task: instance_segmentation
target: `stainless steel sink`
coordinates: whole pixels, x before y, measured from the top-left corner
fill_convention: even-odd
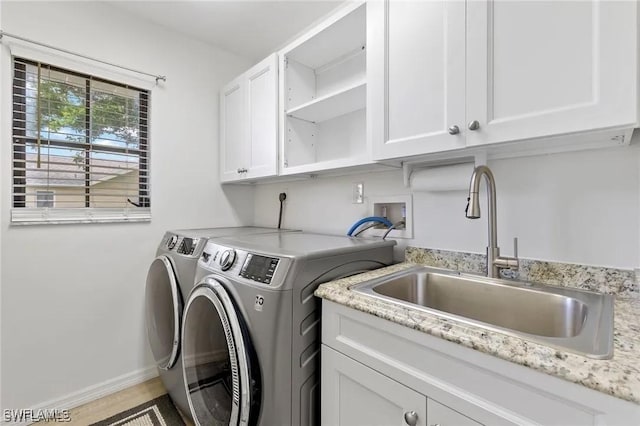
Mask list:
[[[613,348],[613,297],[583,290],[541,285],[482,277],[445,270],[423,267],[414,267],[391,275],[360,284],[352,290],[407,307],[414,308],[488,329],[498,331],[593,358],[604,359],[612,357]]]

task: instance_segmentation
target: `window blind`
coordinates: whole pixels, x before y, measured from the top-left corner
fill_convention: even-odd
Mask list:
[[[13,57],[13,199],[12,222],[83,222],[125,220],[148,220],[151,205],[149,182],[149,136],[148,131],[149,91],[25,59]]]

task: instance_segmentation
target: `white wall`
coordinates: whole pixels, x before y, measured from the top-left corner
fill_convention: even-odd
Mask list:
[[[512,254],[512,237],[519,236],[519,253],[521,257],[628,268],[639,267],[640,261],[640,147],[635,144],[629,147],[489,161],[497,182],[498,224],[499,244],[504,254]],[[272,225],[277,222],[278,192],[287,191],[284,225],[288,227],[343,234],[358,219],[371,213],[369,202],[371,196],[405,194],[410,192],[403,184],[401,171],[393,171],[256,186],[255,193],[255,224]],[[403,243],[415,246],[484,253],[487,242],[487,219],[467,220],[464,215],[467,195],[465,191],[432,193],[415,193],[413,199],[414,239]],[[352,204],[352,186],[354,182],[365,182],[365,205]]]
[[[169,76],[166,84],[153,90],[151,98],[151,151],[152,223],[126,224],[13,227],[9,224],[11,180],[10,95],[2,97],[2,143],[0,168],[2,175],[1,248],[2,254],[2,408],[27,408],[152,365],[144,328],[144,286],[147,268],[164,231],[171,228],[240,225],[252,221],[252,188],[237,187],[221,189],[218,183],[217,137],[218,133],[217,89],[250,65],[249,61],[126,15],[124,11],[99,2],[2,2],[1,28],[5,31],[130,67]],[[10,59],[7,48],[2,46],[2,88],[11,87]]]

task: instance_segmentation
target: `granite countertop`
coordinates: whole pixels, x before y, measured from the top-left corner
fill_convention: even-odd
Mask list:
[[[416,263],[407,262],[323,284],[314,292],[317,296],[440,338],[528,367],[640,405],[640,298],[629,296],[623,293],[617,295],[615,303],[614,338],[614,351],[613,358],[608,360],[596,360],[528,341],[515,337],[437,316],[420,310],[408,308],[351,291],[352,287],[362,282],[403,270],[416,265]]]

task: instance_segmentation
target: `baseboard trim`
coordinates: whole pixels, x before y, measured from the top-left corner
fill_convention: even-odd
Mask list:
[[[85,388],[75,392],[70,393],[59,398],[54,399],[38,404],[31,409],[34,411],[50,409],[68,410],[96,400],[106,396],[147,381],[158,376],[158,372],[156,366],[151,366],[129,373],[125,374]],[[29,422],[6,422],[3,415],[1,425],[26,426],[30,424]]]

